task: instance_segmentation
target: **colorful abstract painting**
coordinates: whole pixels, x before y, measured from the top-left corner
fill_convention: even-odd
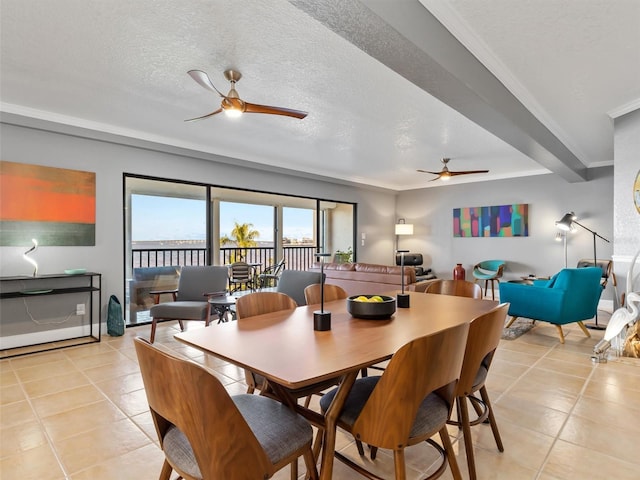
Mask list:
[[[457,208],[453,209],[453,233],[454,237],[505,237],[528,236],[528,204],[514,204],[510,205],[479,207]]]
[[[89,172],[2,161],[0,161],[0,246],[31,246],[31,240],[35,238],[40,246],[82,246],[95,245],[95,190],[96,182],[95,173]]]

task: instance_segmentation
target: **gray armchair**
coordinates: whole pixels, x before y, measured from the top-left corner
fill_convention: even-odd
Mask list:
[[[327,275],[317,272],[290,270],[284,270],[277,285],[276,290],[278,292],[287,294],[295,300],[298,306],[307,305],[304,293],[305,288],[312,284],[321,283],[321,279]]]
[[[172,293],[175,301],[156,304],[151,308],[152,324],[150,338],[150,342],[154,343],[157,321],[170,319],[179,321],[181,330],[184,330],[183,320],[194,320],[205,321],[207,327],[209,325],[211,313],[211,305],[208,301],[210,297],[226,294],[226,290],[228,278],[228,268],[221,266],[182,266],[177,291],[159,291],[149,292],[159,298],[160,294]]]

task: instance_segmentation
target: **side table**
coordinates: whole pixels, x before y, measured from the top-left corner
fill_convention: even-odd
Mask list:
[[[211,305],[218,315],[219,319],[218,323],[225,322],[230,320],[234,320],[234,314],[231,310],[231,307],[235,305],[236,301],[236,297],[229,295],[224,295],[226,296],[211,297],[208,301]]]

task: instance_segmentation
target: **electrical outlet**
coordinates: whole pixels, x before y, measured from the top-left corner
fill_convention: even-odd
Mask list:
[[[76,315],[85,315],[86,311],[85,308],[85,304],[77,304],[76,307]]]

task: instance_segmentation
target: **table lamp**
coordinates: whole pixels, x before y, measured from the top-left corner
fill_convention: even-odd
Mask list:
[[[410,296],[404,292],[404,254],[409,252],[409,250],[399,250],[395,251],[401,255],[401,293],[397,295],[397,307],[402,308],[409,308],[410,304]]]
[[[315,256],[319,259],[320,263],[321,271],[321,303],[320,301],[321,309],[318,311],[314,311],[313,315],[314,321],[314,330],[319,331],[326,331],[331,329],[331,312],[328,311],[324,312],[324,274],[323,270],[324,266],[324,258],[331,255],[328,253],[316,253]]]

